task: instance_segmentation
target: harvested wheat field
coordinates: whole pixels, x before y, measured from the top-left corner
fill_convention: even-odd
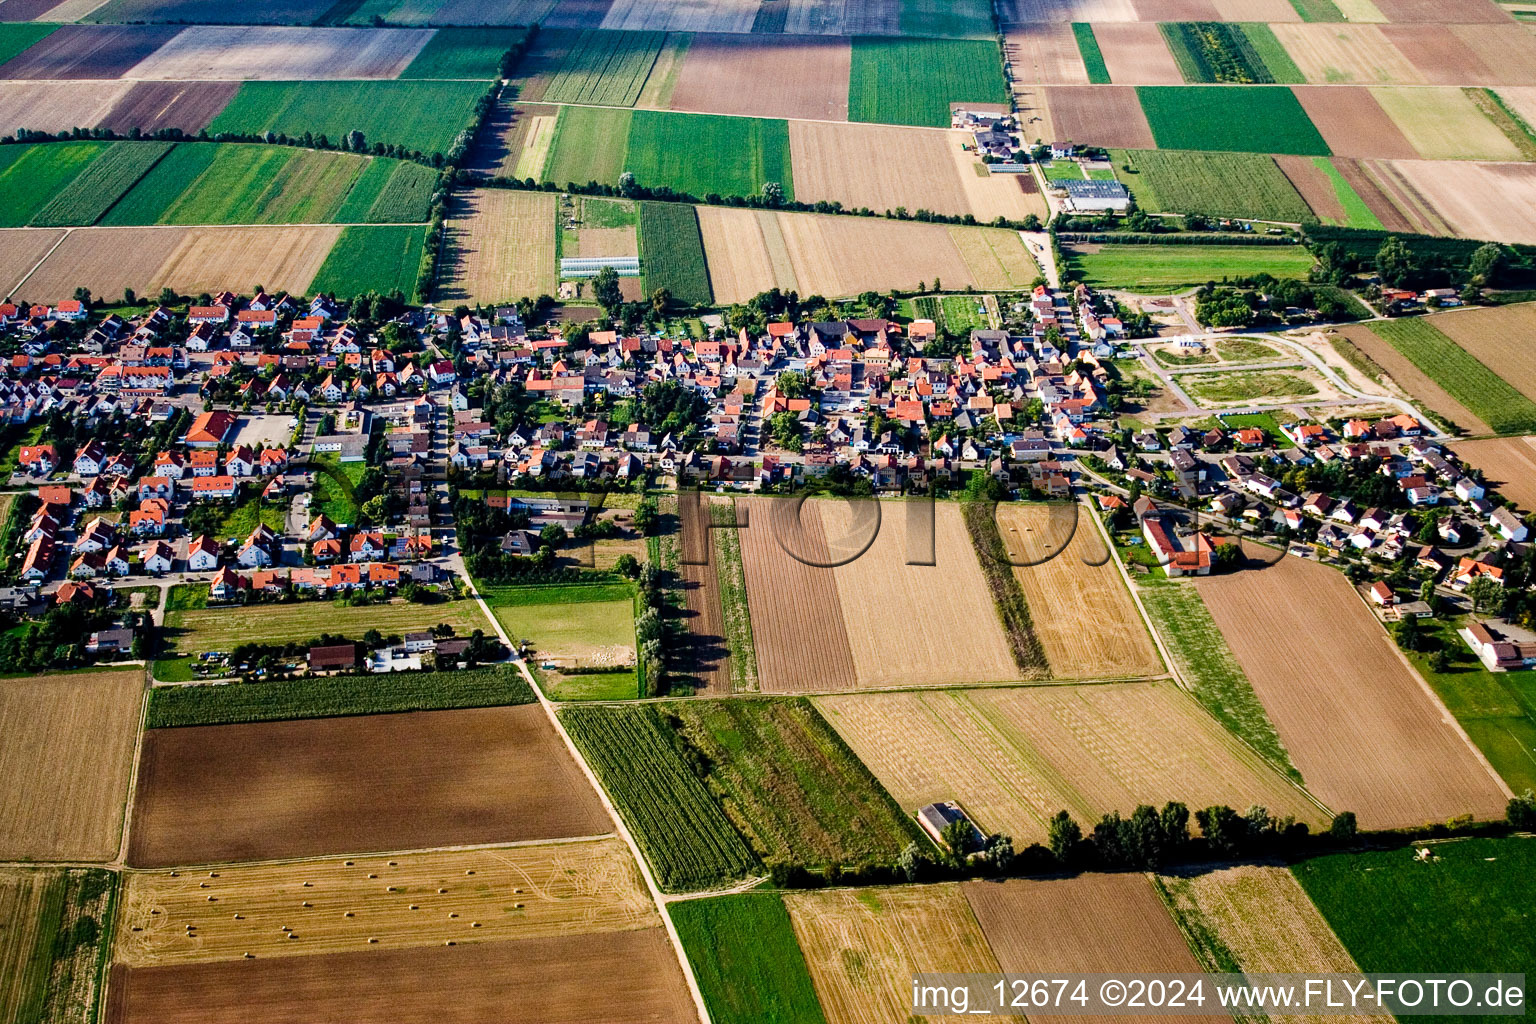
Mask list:
[[[1017,117],[1026,142],[1042,141],[1048,138],[1058,138],[1052,118],[1049,103],[1049,88],[1015,82],[1012,90]]]
[[[1155,142],[1134,88],[1127,86],[1064,86],[1048,88],[1046,92],[1051,120],[1059,139],[1084,142],[1106,147],[1140,149],[1155,148]]]
[[[671,96],[670,110],[801,119],[846,121],[848,114],[848,82],[851,60],[851,43],[847,38],[746,35],[695,34],[689,44]],[[797,195],[800,186],[799,165],[795,165]]]
[[[1031,609],[1034,631],[1043,646],[1054,677],[1070,679],[1150,676],[1166,671],[1116,565],[1087,512],[1068,520],[1047,506],[1004,503],[997,507],[997,525],[1011,561],[1017,563],[1013,570]]]
[[[940,279],[955,288],[981,284],[972,275],[944,225],[857,217],[783,213],[777,216],[802,295],[847,296],[869,291],[888,291],[895,288],[914,288],[918,283]]]
[[[953,503],[859,501],[855,507],[841,501],[816,501],[834,560],[852,559],[833,572],[859,687],[944,685],[1017,680],[1019,675],[958,506]]]
[[[470,168],[485,174],[540,179],[552,144],[559,108],[553,105],[508,103],[504,94],[478,135],[468,157]]]
[[[752,31],[759,4],[758,0],[638,0],[613,0],[600,24],[591,27],[613,30],[718,33],[747,33]]]
[[[446,301],[499,302],[557,292],[557,265],[555,256],[556,198],[551,194],[480,188],[455,194],[446,227],[447,242],[441,272],[440,298]]]
[[[1485,81],[1480,80],[1469,84],[1503,85],[1528,87],[1536,85],[1536,57],[1530,45],[1530,33],[1520,25],[1511,23],[1493,24],[1484,23],[1429,27],[1429,31],[1442,33],[1446,27],[1459,42],[1476,53],[1480,61],[1490,69],[1490,77]]]
[[[1386,341],[1363,325],[1336,329],[1348,342],[1383,369],[1393,382],[1429,410],[1472,433],[1479,434],[1492,434],[1493,429],[1450,395],[1406,357]]]
[[[787,291],[799,288],[779,224],[778,215],[770,211],[756,211],[707,206],[696,208],[706,255],[711,287],[717,303],[744,302],[759,293],[776,287]]]
[[[1335,812],[1354,811],[1364,829],[1416,826],[1465,814],[1491,819],[1502,815],[1506,789],[1468,742],[1453,719],[1406,664],[1387,635],[1341,572],[1290,556],[1269,568],[1198,579],[1196,586],[1311,790]]]
[[[269,958],[145,968],[114,968],[104,1019],[107,1024],[305,1024],[316,1021],[388,1021],[394,1024],[562,1024],[594,1020],[615,1024],[671,1024],[698,1020],[674,952],[662,927],[648,929],[410,949],[371,950],[295,958]]]
[[[1395,159],[1414,159],[1417,152],[1367,88],[1346,86],[1295,86],[1293,92],[1335,156]]]
[[[142,60],[174,37],[182,29],[174,26],[119,26],[65,25],[1,66],[0,79],[67,80],[115,79],[124,75]]]
[[[974,212],[968,200],[951,151],[959,152],[959,133],[937,129],[897,127],[855,123],[841,124],[791,120],[789,135],[796,196],[801,202],[836,201],[848,208],[866,207],[880,214],[903,206],[912,212],[923,208],[940,214],[961,215]],[[852,154],[898,153],[900,160],[850,158]],[[961,153],[973,162],[975,156]],[[967,166],[966,173],[976,176]]]
[[[1457,23],[1508,23],[1510,17],[1489,0],[1373,0],[1374,4],[1387,19],[1393,22],[1415,22],[1442,25]]]
[[[1005,34],[1004,52],[1010,63],[1014,83],[1085,85],[1090,82],[1072,27],[1066,23],[1017,25]]]
[[[98,124],[131,87],[131,83],[115,81],[98,82],[0,82],[0,134],[13,135],[20,129],[52,133],[65,132],[77,127],[91,127]]]
[[[1516,503],[1524,513],[1536,510],[1536,437],[1525,436],[1454,442],[1451,447],[1464,462],[1482,471],[1490,487]]]
[[[1503,80],[1501,73],[1484,61],[1475,49],[1457,36],[1446,31],[1446,27],[1417,24],[1388,24],[1380,26],[1381,33],[1430,84],[1444,86],[1489,85]],[[1518,33],[1520,28],[1511,26]]]
[[[950,238],[972,275],[978,288],[989,290],[1015,290],[1027,288],[1042,270],[1025,248],[1018,233],[1010,230],[954,226],[949,229]],[[1044,202],[1041,196],[1031,196]]]
[[[161,130],[175,128],[193,136],[200,132],[220,113],[233,97],[239,86],[237,82],[135,82],[101,119],[99,126],[126,136],[136,127],[144,134],[152,134]]]
[[[1325,820],[1320,810],[1168,682],[824,696],[816,699],[817,707],[905,810],[912,811],[932,801],[957,799],[987,832],[1006,832],[1022,845],[1044,840],[1047,820],[1059,810],[1068,809],[1080,822],[1094,822],[1112,809],[1128,814],[1139,804],[1181,800],[1191,807],[1264,805],[1277,815],[1292,814],[1315,825]]]
[[[1133,22],[1139,19],[1131,0],[1003,0],[999,5],[999,15],[1003,24],[1051,22],[1090,22],[1096,25],[1101,22]]]
[[[255,26],[224,27],[202,26],[187,29],[136,66],[127,76],[144,80],[279,81],[349,79],[392,79],[398,76],[435,34],[434,30]]]
[[[7,296],[14,295],[16,286],[23,279],[64,235],[64,231],[53,229],[22,229],[0,229],[0,286]]]
[[[609,832],[612,824],[537,705],[511,707],[151,730],[144,736],[129,862],[142,866],[262,859],[595,835]]]
[[[1427,160],[1479,160],[1516,161],[1522,158],[1520,150],[1478,107],[1461,89],[1450,87],[1418,88],[1383,88],[1372,89],[1377,100],[1422,157]]]
[[[1282,867],[1247,865],[1198,873],[1162,875],[1157,879],[1175,915],[1184,923],[1186,933],[1192,935],[1207,971],[1237,970],[1247,973],[1356,973],[1360,969],[1288,869]],[[1336,1020],[1343,1024],[1391,1024],[1391,1014],[1363,1015],[1273,1015],[1269,1018],[1277,1024],[1310,1024]]]
[[[1093,30],[1112,81],[1117,85],[1182,85],[1185,81],[1158,25],[1150,22],[1096,24]],[[1085,143],[1104,144],[1097,138],[1084,138]]]
[[[1536,163],[1477,163],[1461,161],[1398,161],[1394,166],[1397,172],[1419,198],[1430,206],[1457,236],[1513,243],[1536,243]],[[1500,374],[1510,367],[1498,363]],[[1492,342],[1501,342],[1507,339],[1488,339]]]
[[[113,959],[132,967],[239,960],[248,952],[262,958],[304,956],[352,951],[372,945],[385,949],[578,935],[655,927],[660,923],[628,848],[617,837],[588,842],[542,843],[515,847],[229,866],[213,871],[189,870],[127,873]]]
[[[831,561],[827,532],[821,517],[823,502],[798,503],[790,499],[753,498],[737,500],[738,517],[745,509],[748,525],[737,531],[740,540],[760,686],[764,692],[803,692],[853,690],[859,685],[832,568],[820,568]]]
[[[999,966],[958,884],[948,883],[918,886],[785,893],[784,901],[828,1024],[864,1024],[909,1020],[912,1002],[911,977],[918,972],[997,974]],[[920,1017],[923,1021],[955,1022],[970,1019],[959,1014]],[[1023,1017],[998,1017],[1005,1020],[1022,1021]]]
[[[1136,973],[1193,974],[1202,970],[1146,875],[1139,873],[1086,874],[1073,878],[1043,880],[976,881],[963,883],[962,889],[1004,973]],[[1139,1018],[1107,1015],[1063,1015],[1055,1019],[1070,1022],[1132,1021]],[[1231,1021],[1230,1016],[1169,1015],[1170,1021]]]
[[[1269,23],[1302,21],[1301,16],[1289,0],[1213,0],[1215,6],[1221,20],[1231,22],[1260,22]]]
[[[144,688],[143,668],[0,680],[0,786],[0,860],[107,861],[118,852]]]
[[[1384,84],[1424,84],[1425,78],[1391,42],[1377,24],[1308,23],[1304,24],[1276,24],[1273,32],[1309,82],[1326,84],[1355,83],[1367,85]]]

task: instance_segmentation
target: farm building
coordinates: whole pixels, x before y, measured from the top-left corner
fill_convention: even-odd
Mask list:
[[[350,644],[311,647],[308,653],[308,664],[311,671],[323,671],[349,669],[356,667],[356,645]]]
[[[1129,208],[1130,196],[1126,187],[1118,182],[1097,180],[1068,180],[1061,183],[1067,193],[1067,208],[1076,212],[1124,212]]]
[[[946,828],[957,823],[964,823],[970,827],[973,845],[979,846],[986,838],[961,807],[955,801],[945,801],[926,805],[919,810],[916,817],[921,828],[937,845],[948,846],[943,834]]]

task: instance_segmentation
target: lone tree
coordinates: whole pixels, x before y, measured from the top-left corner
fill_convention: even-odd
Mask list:
[[[783,205],[785,198],[782,186],[779,182],[770,181],[764,183],[760,192],[765,205],[772,207],[778,207]]]
[[[617,271],[612,266],[603,266],[593,278],[593,296],[611,318],[623,302]]]

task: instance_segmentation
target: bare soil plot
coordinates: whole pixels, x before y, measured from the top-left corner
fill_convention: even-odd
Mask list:
[[[1003,25],[1044,22],[1090,22],[1096,25],[1102,22],[1133,22],[1139,19],[1132,0],[1003,0],[998,9]]]
[[[1269,23],[1302,21],[1300,15],[1288,0],[1213,0],[1221,20],[1231,22],[1260,22]]]
[[[145,733],[129,855],[130,863],[146,866],[275,858],[594,835],[608,832],[612,824],[537,705],[515,707],[153,730]]]
[[[1391,42],[1377,25],[1336,23],[1276,24],[1272,30],[1309,82],[1331,84],[1351,83],[1366,84],[1424,84],[1424,77]]]
[[[1015,566],[1013,570],[1030,606],[1035,632],[1044,647],[1054,677],[1067,679],[1149,676],[1165,671],[1139,612],[1087,512],[1069,520],[1047,506],[1003,504],[996,509],[999,532],[1011,561],[1035,563]]]
[[[1366,327],[1360,326],[1337,329],[1348,342],[1383,369],[1391,380],[1429,410],[1473,433],[1484,434],[1493,433],[1492,428],[1457,401],[1395,348]]]
[[[835,568],[834,575],[859,687],[939,685],[1016,680],[1019,675],[959,510],[954,503],[934,503],[930,552],[926,502],[860,502],[858,509],[833,501],[817,503],[828,538],[847,538],[846,558],[868,542],[870,526],[878,527],[871,544],[849,563]],[[908,565],[908,558],[927,560],[931,556],[933,565]],[[840,545],[834,540],[828,542],[836,558]]]
[[[614,0],[598,28],[639,31],[669,31],[715,33],[747,33],[752,31],[760,0]]]
[[[1422,825],[1468,813],[1488,819],[1503,814],[1504,787],[1471,748],[1451,717],[1404,662],[1389,638],[1341,572],[1288,556],[1269,568],[1198,579],[1200,593],[1311,790],[1335,811],[1354,810],[1363,828]]]
[[[1379,87],[1372,90],[1377,100],[1422,157],[1427,160],[1520,160],[1522,156],[1518,147],[1477,106],[1461,89],[1452,87],[1416,88]]]
[[[1453,232],[1422,194],[1408,182],[1399,169],[1404,162],[1385,160],[1339,161],[1341,171],[1373,210],[1377,210],[1378,200],[1390,208],[1391,220],[1378,211],[1378,216],[1389,230],[1394,230],[1394,222],[1402,221],[1408,229],[1421,234],[1445,236]]]
[[[1333,164],[1387,231],[1411,231],[1415,229],[1407,217],[1398,207],[1372,175],[1362,161],[1334,156]]]
[[[21,128],[52,133],[69,131],[75,127],[94,127],[131,87],[127,82],[0,82],[0,134],[13,135]]]
[[[550,194],[492,189],[462,191],[454,197],[447,225],[447,245],[441,272],[441,298],[454,301],[498,302],[556,292],[557,263],[555,258],[556,198]]]
[[[835,124],[806,121],[790,121],[789,136],[796,195],[801,202],[838,201],[848,208],[866,207],[880,213],[902,207],[953,215],[973,214],[950,150],[959,151],[958,134],[946,130],[858,124]],[[899,159],[888,159],[881,154],[900,154]]]
[[[831,561],[826,531],[821,518],[821,502],[806,502],[796,515],[794,501],[757,498],[737,501],[738,510],[746,509],[749,525],[739,531],[760,685],[764,692],[798,692],[852,690],[859,686],[833,570],[809,565],[788,553],[794,551],[813,562],[826,563]]]
[[[1426,82],[1436,85],[1487,85],[1502,79],[1496,69],[1485,62],[1474,48],[1442,26],[1430,26],[1415,24],[1389,24],[1380,26],[1380,31],[1419,72]],[[1519,33],[1518,26],[1509,26]]]
[[[1204,970],[1224,970],[1214,953],[1217,942],[1222,954],[1236,961],[1236,968],[1248,973],[1355,973],[1360,969],[1288,869],[1282,867],[1247,865],[1198,873],[1160,876],[1157,880],[1204,960]],[[1274,1015],[1271,1019],[1283,1024],[1300,1024],[1338,1019],[1353,1024],[1392,1021],[1390,1014],[1336,1017],[1319,1015]]]
[[[1374,0],[1375,5],[1391,22],[1416,22],[1441,25],[1456,23],[1509,23],[1509,16],[1488,0]]]
[[[1220,14],[1211,0],[1131,0],[1140,22],[1153,22],[1220,21]]]
[[[1398,161],[1394,166],[1398,174],[1456,235],[1512,243],[1536,243],[1536,165],[1525,163],[1473,163],[1461,161]],[[1507,365],[1495,364],[1503,376]]]
[[[1331,178],[1313,162],[1313,158],[1293,156],[1275,156],[1275,162],[1315,215],[1321,220],[1334,223],[1342,223],[1346,215]]]
[[[1490,486],[1518,504],[1526,512],[1536,510],[1536,437],[1506,437],[1498,438],[1455,442],[1451,447],[1464,461],[1483,472]]]
[[[56,229],[22,229],[0,230],[0,286],[8,297],[14,292],[14,288],[63,236],[64,232]]]
[[[1462,24],[1429,28],[1430,33],[1441,32],[1446,28],[1463,44],[1475,52],[1482,63],[1491,69],[1491,76],[1485,84],[1523,86],[1536,85],[1536,57],[1530,45],[1530,33],[1519,24]]]
[[[1014,26],[1006,33],[1004,49],[1010,63],[1014,82],[1053,84],[1088,84],[1089,80],[1072,26],[1061,23],[1039,23]]]
[[[1156,147],[1151,130],[1134,89],[1129,86],[1064,86],[1047,88],[1046,92],[1051,119],[1058,138],[1082,144],[1117,148],[1148,149]]]
[[[1149,972],[1175,974],[1197,973],[1202,969],[1146,875],[1138,873],[1088,874],[1063,879],[965,882],[961,887],[1004,973],[1082,973]],[[1135,1017],[1067,1015],[1060,1019],[1073,1022],[1131,1020]],[[1184,1021],[1229,1021],[1229,1016],[1175,1015],[1173,1019]]]
[[[1148,23],[1110,23],[1094,26],[1094,32],[1112,81],[1117,85],[1182,85],[1185,81],[1158,25]],[[1107,145],[1096,139],[1074,139],[1073,141]]]
[[[998,973],[997,962],[958,884],[948,883],[904,888],[786,892],[784,901],[828,1024],[861,1024],[908,1019],[912,1002],[911,977],[917,972]],[[943,1023],[969,1019],[960,1014],[921,1018]]]
[[[142,668],[0,680],[0,775],[0,858],[7,860],[110,860],[118,850],[144,688]]]
[[[776,287],[786,290],[798,288],[778,226],[777,216],[770,212],[699,206],[697,211],[713,294],[718,303],[744,302],[760,292]]]
[[[659,922],[632,856],[622,840],[611,838],[592,842],[542,843],[516,847],[230,866],[213,872],[164,870],[127,873],[116,939],[115,960],[132,967],[239,960],[250,952],[261,958],[304,956],[360,950],[372,945],[387,949],[588,934],[655,927]]]
[[[396,79],[436,32],[428,29],[373,29],[367,28],[248,26],[231,27],[201,26],[187,29],[154,52],[128,73],[132,78],[153,80],[278,81],[345,79]]]
[[[731,668],[713,532],[708,526],[709,508],[701,501],[685,495],[679,502],[682,556],[678,566],[685,602],[685,622],[688,633],[688,673],[695,678],[700,692],[709,695],[729,694],[732,690]]]
[[[1414,159],[1417,152],[1367,88],[1342,86],[1296,86],[1292,90],[1335,156],[1393,159]]]
[[[0,79],[70,80],[119,78],[181,31],[177,26],[103,26],[67,25],[58,29],[30,48],[0,67]]]
[[[204,129],[230,101],[239,87],[238,82],[208,82],[194,83],[172,82],[141,82],[133,84],[126,94],[121,96],[101,120],[99,126],[126,135],[135,127],[147,135],[166,129],[175,128],[194,136]]]
[[[847,38],[706,34],[693,35],[670,98],[671,110],[773,117],[845,121],[848,115],[848,84],[852,46]],[[800,188],[799,169],[796,165],[796,190]]]
[[[512,1024],[568,1024],[591,1020],[628,1024],[695,1021],[698,1017],[664,929],[659,928],[426,948],[352,952],[290,959],[272,958],[145,968],[114,968],[104,1020],[109,1024],[241,1024],[255,1020],[278,1024],[300,1024],[311,1021],[389,1021],[393,1024],[478,1024],[490,1020]]]
[[[1064,808],[1081,822],[1093,822],[1112,809],[1128,814],[1139,804],[1180,800],[1193,808],[1219,804],[1244,808],[1255,803],[1318,825],[1322,812],[1169,682],[1160,682],[825,696],[816,698],[817,707],[905,810],[912,811],[934,800],[958,800],[986,831],[1005,831],[1021,844],[1044,840],[1047,819]]]

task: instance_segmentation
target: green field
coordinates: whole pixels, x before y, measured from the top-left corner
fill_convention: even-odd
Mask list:
[[[9,868],[0,870],[0,1020],[10,1024],[49,1022],[89,1024],[97,1019],[114,928],[117,874],[100,868]]]
[[[1229,730],[1298,782],[1302,781],[1265,710],[1210,615],[1197,589],[1192,585],[1171,582],[1141,585],[1136,592],[1192,695]]]
[[[1160,28],[1185,81],[1191,83],[1272,84],[1280,80],[1268,65],[1243,26],[1224,22],[1161,23]],[[1284,58],[1281,71],[1300,83],[1303,79],[1267,26],[1261,26],[1267,34],[1265,42],[1277,58]]]
[[[684,760],[655,706],[572,705],[561,708],[560,719],[630,828],[655,873],[659,886],[670,891],[698,890],[723,885],[759,870],[757,861],[693,769]]]
[[[101,218],[102,225],[119,226],[155,224],[171,205],[208,170],[223,147],[215,144],[178,144],[165,156]]]
[[[1253,153],[1214,153],[1149,150],[1115,150],[1110,154],[1122,181],[1131,189],[1138,205],[1149,212],[1194,213],[1212,217],[1237,217],[1299,223],[1312,217],[1311,209],[1270,156]]]
[[[552,586],[491,586],[479,588],[484,599],[514,644],[523,639],[531,640],[538,659],[552,658],[582,666],[631,664],[635,658],[634,589],[628,582],[596,585]]]
[[[787,199],[794,199],[787,121],[783,120],[634,110],[623,168],[633,173],[638,183],[649,186],[666,186],[701,198],[712,193],[723,195],[757,195],[766,182],[779,182]],[[565,141],[557,138],[556,149],[564,149]]]
[[[1301,246],[1110,245],[1089,247],[1098,251],[1068,251],[1069,263],[1091,288],[1121,288],[1145,294],[1160,294],[1195,287],[1209,282],[1250,276],[1262,272],[1281,278],[1305,278],[1314,263],[1313,257]]]
[[[551,30],[540,34],[541,44],[566,50],[544,91],[542,100],[553,103],[593,104],[607,106],[631,106],[635,104],[666,39],[666,33],[598,30],[570,31]]]
[[[1407,654],[1415,666],[1511,789],[1517,793],[1536,788],[1536,671],[1489,672],[1454,632],[1463,622],[1456,620],[1438,619],[1422,624],[1431,641],[1426,647],[1444,650],[1447,663],[1442,671],[1436,671],[1429,652]]]
[[[757,666],[740,540],[737,530],[728,528],[714,531],[713,537],[715,569],[723,612],[733,692],[737,694],[759,690]],[[724,525],[736,523],[736,511],[733,499],[727,502],[708,504],[712,522]]]
[[[437,170],[409,161],[398,161],[386,158],[373,158],[355,182],[341,205],[333,215],[338,223],[419,224],[429,220],[432,196],[437,186],[439,176]]]
[[[0,227],[20,227],[28,224],[46,208],[55,196],[63,190],[111,145],[105,142],[84,141],[33,145],[16,145],[0,147],[0,193],[6,200],[0,207]]]
[[[315,486],[312,498],[311,515],[324,514],[337,524],[346,525],[355,524],[360,514],[360,505],[354,492],[366,468],[363,462],[340,462],[333,453],[313,456],[309,464],[315,475]]]
[[[532,690],[516,669],[503,666],[457,670],[307,678],[289,680],[151,688],[145,727],[149,728],[175,727],[524,704],[536,700]]]
[[[0,64],[7,62],[46,37],[59,27],[55,24],[24,22],[0,23]]]
[[[778,893],[754,892],[669,904],[668,910],[715,1024],[825,1024],[825,1019],[789,916]]]
[[[705,783],[763,863],[814,867],[893,863],[903,848],[919,837],[901,810],[806,699],[736,699],[680,702],[661,705],[661,720],[679,733],[687,748],[697,752],[688,762],[703,765]]]
[[[1180,383],[1193,398],[1211,403],[1251,402],[1263,399],[1273,400],[1282,397],[1308,397],[1317,393],[1317,386],[1302,373],[1280,370],[1242,370],[1187,374],[1180,377]]]
[[[1522,434],[1536,432],[1536,404],[1509,384],[1495,372],[1458,345],[1427,320],[1421,318],[1372,323],[1371,330],[1394,347],[1476,416],[1500,434]]]
[[[688,305],[708,305],[713,298],[697,215],[693,207],[681,204],[642,202],[639,214],[640,239],[643,256],[642,267],[647,295],[659,288],[666,288],[677,302]]]
[[[1382,223],[1361,198],[1352,186],[1337,169],[1330,158],[1322,157],[1313,157],[1313,164],[1329,178],[1336,195],[1345,213],[1344,221],[1342,226],[1370,230],[1384,230]]]
[[[1279,84],[1305,84],[1305,77],[1278,39],[1269,25],[1262,23],[1246,23],[1238,26],[1252,49],[1267,70],[1273,81]]]
[[[539,674],[540,686],[552,701],[596,701],[631,700],[640,696],[637,672],[633,669],[621,671],[587,672],[568,674],[545,670]]]
[[[990,40],[942,40],[883,37],[853,37],[849,89],[849,121],[940,127],[950,126],[950,104],[958,101],[1007,105],[1010,97],[1001,72],[1001,61],[996,43]]]
[[[1072,25],[1077,45],[1091,84],[1109,84],[1111,80],[1108,69],[1090,23],[1078,22]]]
[[[571,184],[583,185],[592,182],[615,185],[626,166],[627,147],[633,114],[628,108],[560,107],[551,147],[543,168],[543,179],[562,185]]]
[[[402,79],[477,79],[492,80],[499,77],[501,60],[506,52],[521,43],[528,33],[528,29],[519,27],[499,28],[481,26],[472,28],[440,28],[412,62],[398,77]]]
[[[1290,0],[1292,6],[1305,22],[1330,22],[1334,23],[1343,22],[1347,20],[1341,10],[1330,0]]]
[[[1291,91],[1283,87],[1254,87],[1239,90],[1210,85],[1198,86],[1138,86],[1137,93],[1159,149],[1205,150],[1308,155],[1330,155],[1329,148]]]
[[[991,5],[985,0],[900,0],[899,29],[901,35],[934,38],[988,38],[994,35],[995,30]]]
[[[1527,972],[1536,960],[1536,915],[1531,898],[1532,877],[1536,874],[1536,838],[1513,837],[1504,839],[1468,839],[1430,844],[1433,859],[1423,863],[1415,859],[1415,845],[1392,850],[1332,855],[1295,864],[1292,871],[1363,972]],[[1418,1016],[1421,1021],[1501,1020],[1515,1018]]]
[[[367,144],[384,143],[427,154],[450,151],[457,135],[472,123],[477,102],[487,92],[487,83],[478,81],[415,81],[245,82],[230,103],[209,125],[210,136],[223,132],[258,134],[270,131],[300,138],[307,133],[337,141],[354,129],[363,132]]]
[[[118,142],[90,163],[41,210],[33,217],[32,224],[36,226],[74,226],[95,224],[117,200],[136,184],[172,148],[172,144],[161,142]]]
[[[352,226],[345,228],[323,263],[310,287],[311,292],[331,294],[341,298],[349,298],[369,292],[388,294],[398,291],[409,300],[415,299],[422,252],[427,230],[425,226]]]
[[[371,628],[388,635],[428,629],[440,623],[450,624],[459,635],[469,635],[475,630],[487,631],[490,626],[474,601],[460,600],[437,604],[419,604],[397,600],[387,604],[348,606],[336,601],[315,600],[283,603],[177,609],[166,612],[165,638],[174,646],[174,653],[191,654],[213,651],[227,652],[243,643],[277,644],[309,641],[323,633],[359,638]]]

